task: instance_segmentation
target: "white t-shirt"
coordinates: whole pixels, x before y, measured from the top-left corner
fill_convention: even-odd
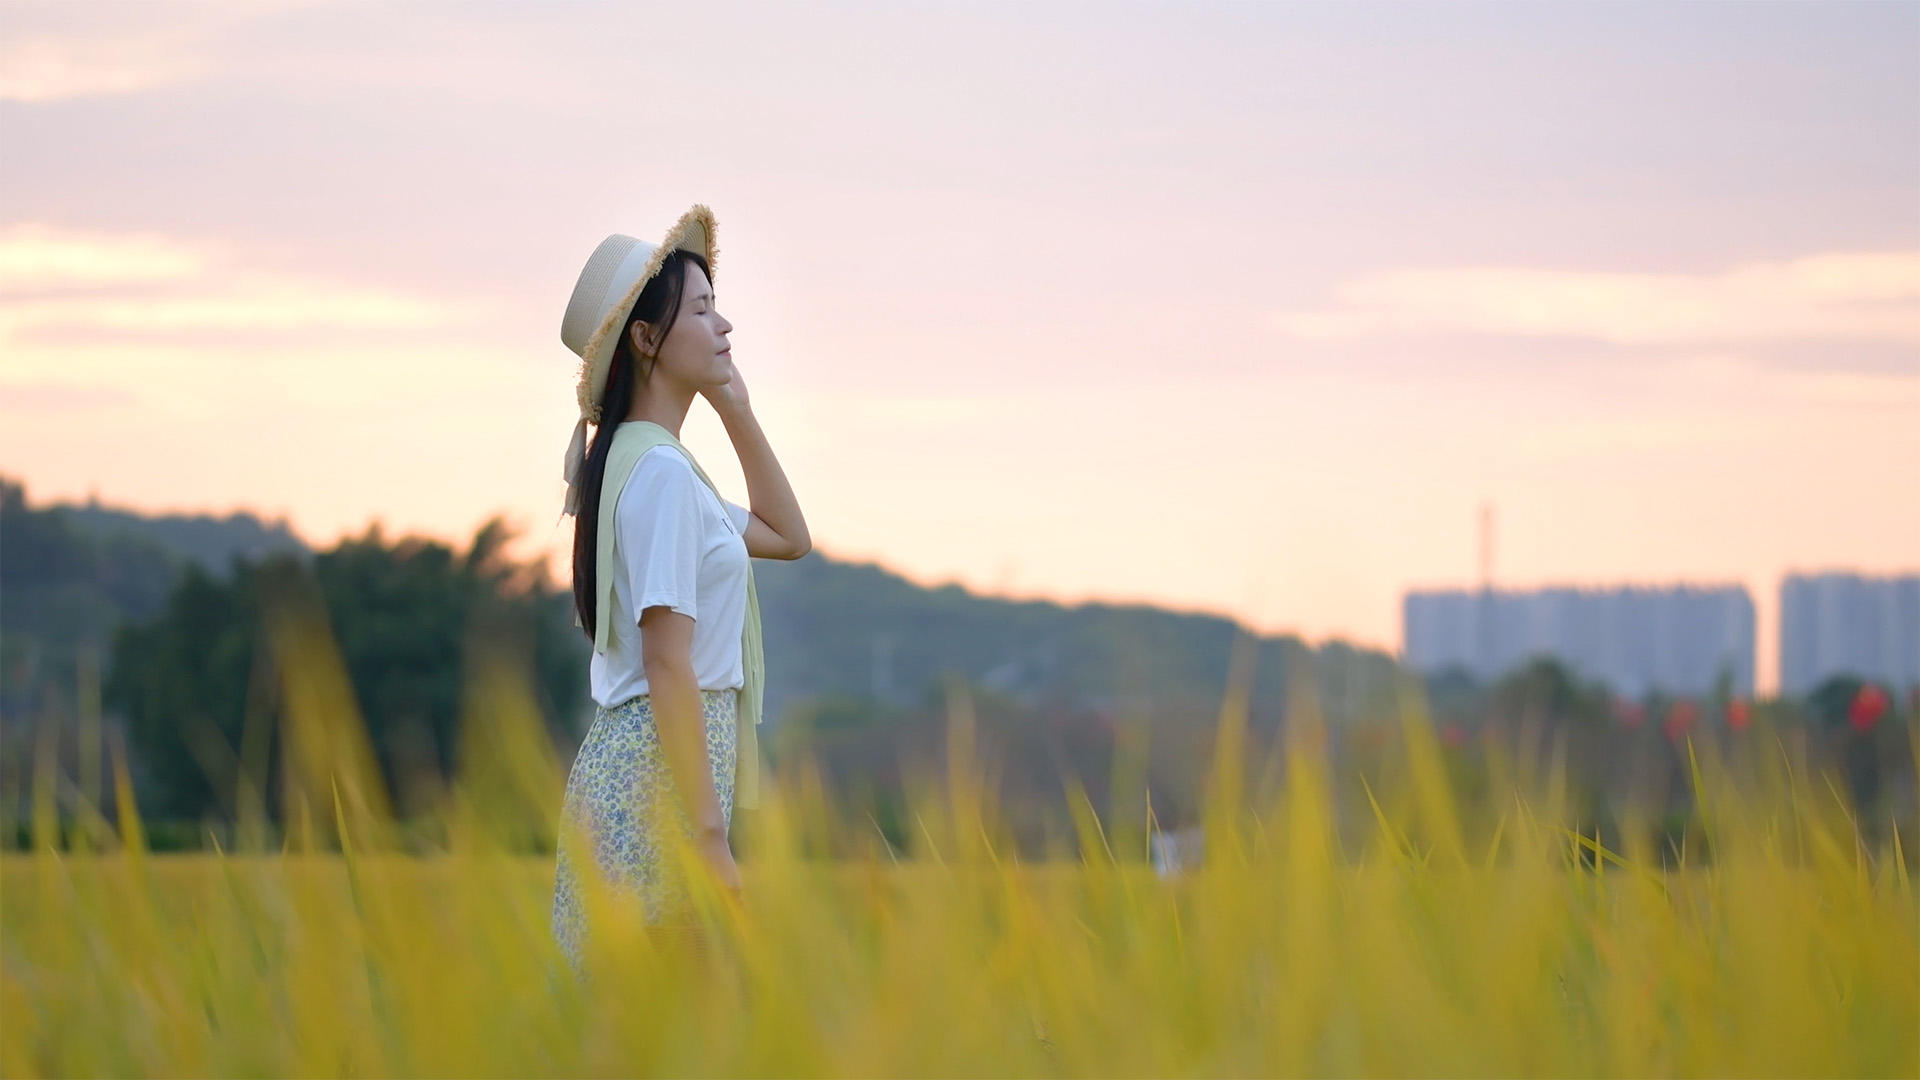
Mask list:
[[[638,612],[649,606],[664,605],[695,618],[690,657],[697,684],[702,690],[744,687],[741,650],[746,604],[747,551],[743,534],[751,515],[747,507],[717,498],[696,473],[686,455],[664,443],[646,450],[634,465],[618,503],[613,533],[610,639],[606,653],[594,652],[590,664],[590,693],[595,702],[607,707],[649,692],[642,656]]]

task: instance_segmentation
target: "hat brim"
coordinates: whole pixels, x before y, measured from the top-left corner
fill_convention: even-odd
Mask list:
[[[705,204],[695,204],[677,220],[654,250],[638,276],[617,303],[613,304],[582,350],[577,394],[582,416],[595,425],[601,423],[600,402],[619,335],[627,323],[635,302],[647,283],[655,277],[672,251],[684,250],[703,256],[706,260],[710,280],[716,263],[715,224],[712,212]]]

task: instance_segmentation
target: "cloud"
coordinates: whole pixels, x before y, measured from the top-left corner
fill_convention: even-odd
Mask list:
[[[205,270],[207,255],[170,238],[152,233],[123,234],[67,229],[30,221],[0,228],[0,293],[29,289],[162,282],[193,278]]]
[[[221,66],[215,55],[236,27],[281,12],[311,7],[326,0],[201,0],[194,4],[131,4],[108,7],[65,0],[14,0],[0,15],[0,101],[39,104],[82,98],[133,94],[205,79]]]
[[[444,306],[394,293],[331,282],[284,278],[213,284],[204,292],[137,298],[87,297],[0,303],[0,340],[25,336],[23,332],[49,329],[110,331],[122,341],[129,332],[147,331],[156,338],[180,331],[231,331],[318,328],[331,329],[392,329],[429,328],[446,324],[451,316]]]
[[[136,395],[125,388],[46,380],[20,382],[0,381],[0,412],[42,414],[52,412],[82,411],[131,405],[138,400]]]
[[[243,13],[237,3],[209,3],[196,6],[119,5],[106,12],[96,5],[50,2],[10,4],[0,20],[0,101],[41,104],[71,99],[133,94],[203,78],[209,69],[205,48],[219,25]]]
[[[1763,412],[1785,415],[1816,407],[1910,410],[1920,408],[1920,371],[1831,370],[1807,367],[1780,367],[1757,361],[1737,351],[1708,351],[1673,357],[1661,373],[1663,398],[1713,404],[1733,415],[1750,415]]]
[[[15,347],[32,342],[61,344],[200,341],[218,343],[220,336],[251,332],[431,329],[446,326],[467,310],[462,305],[313,276],[271,272],[245,266],[218,245],[192,243],[153,233],[125,234],[71,230],[31,222],[0,229],[0,342]]]
[[[1327,308],[1273,313],[1270,325],[1290,337],[1319,341],[1377,337],[1414,337],[1463,332],[1508,336],[1581,338],[1632,346],[1764,343],[1798,340],[1855,341],[1920,344],[1920,252],[1824,253],[1790,260],[1748,263],[1714,274],[1636,273],[1489,267],[1388,270],[1342,282]]]
[[[168,42],[129,38],[77,40],[48,37],[29,37],[0,43],[0,100],[35,104],[81,97],[129,94],[187,81],[203,74],[207,65],[196,55],[167,51]]]
[[[599,85],[581,71],[528,44],[540,29],[538,13],[494,19],[463,5],[402,4],[377,7],[331,0],[197,0],[192,4],[133,4],[108,7],[76,0],[12,0],[0,10],[0,102],[45,105],[80,99],[122,97],[208,83],[281,92],[293,87],[324,87],[335,93],[355,86],[408,94],[424,91],[461,96],[475,102],[589,108],[602,102]],[[570,24],[564,11],[545,25],[564,33]],[[373,34],[358,17],[370,13],[379,25]]]
[[[212,422],[257,410],[331,410],[357,424],[384,409],[418,409],[424,403],[483,411],[496,405],[487,395],[523,383],[532,370],[471,324],[482,312],[478,305],[316,275],[293,274],[251,264],[222,244],[152,233],[122,234],[31,224],[0,229],[0,406],[15,428],[37,417],[65,417],[130,407],[181,424]],[[524,408],[525,394],[506,398]]]

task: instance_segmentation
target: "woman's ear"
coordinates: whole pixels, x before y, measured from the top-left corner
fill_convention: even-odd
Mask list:
[[[650,355],[653,350],[653,344],[650,339],[652,328],[645,320],[637,320],[630,324],[630,334],[633,346],[638,354],[643,356]]]

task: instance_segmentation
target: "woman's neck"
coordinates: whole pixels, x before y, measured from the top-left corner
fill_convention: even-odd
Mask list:
[[[667,429],[677,440],[694,396],[692,389],[674,386],[663,379],[652,380],[637,393],[625,421],[649,421]]]

